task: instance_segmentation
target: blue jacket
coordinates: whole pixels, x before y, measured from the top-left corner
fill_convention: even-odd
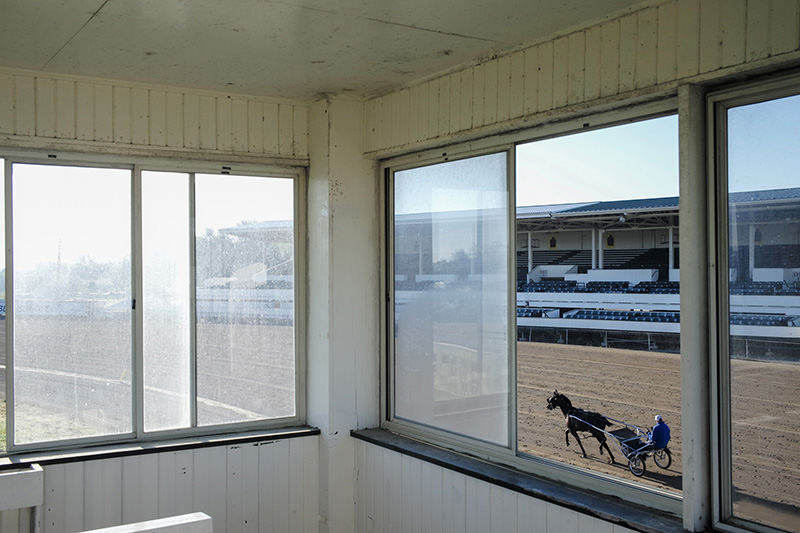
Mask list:
[[[655,449],[660,449],[666,447],[670,439],[670,429],[666,423],[661,419],[653,428],[650,434],[650,438],[652,441]]]

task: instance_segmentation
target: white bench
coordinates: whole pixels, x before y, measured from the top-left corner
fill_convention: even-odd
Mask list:
[[[193,513],[135,523],[85,531],[84,533],[131,533],[138,532],[161,533],[212,533],[213,522],[211,517],[201,512]]]

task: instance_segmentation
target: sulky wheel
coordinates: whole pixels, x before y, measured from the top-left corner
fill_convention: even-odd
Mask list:
[[[667,469],[671,466],[672,460],[671,453],[668,448],[664,448],[654,452],[653,455],[654,461],[656,465],[663,469]]]
[[[631,473],[638,477],[642,476],[646,470],[644,458],[638,455],[634,455],[629,457],[628,464],[629,469]]]

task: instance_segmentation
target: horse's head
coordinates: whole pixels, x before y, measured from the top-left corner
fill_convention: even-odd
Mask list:
[[[571,407],[571,403],[569,399],[564,395],[555,390],[553,394],[547,401],[547,409],[552,410],[555,408],[566,408]]]

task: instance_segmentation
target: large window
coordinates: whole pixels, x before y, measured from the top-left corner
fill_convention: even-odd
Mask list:
[[[131,166],[106,167],[83,165],[47,164],[30,159],[6,162],[6,202],[10,266],[7,281],[9,351],[7,365],[7,438],[9,450],[175,435],[295,423],[301,419],[297,367],[295,290],[297,241],[295,220],[299,181],[294,174],[270,175],[259,173],[237,175],[149,170]]]
[[[568,127],[533,142],[519,135],[496,139],[499,152],[448,159],[448,154],[423,154],[387,164],[389,293],[388,322],[388,427],[558,478],[570,475],[572,482],[636,498],[659,496],[662,508],[675,510],[681,498],[680,293],[678,210],[678,119],[663,106],[655,118],[577,131]],[[671,429],[671,441],[659,447],[648,446],[645,435],[653,428],[657,414]],[[569,432],[565,421],[578,425],[575,433]],[[565,403],[555,402],[556,390]]]
[[[719,290],[720,470],[721,518],[760,524],[791,531],[800,531],[800,436],[793,421],[800,412],[800,196],[800,156],[797,150],[800,119],[800,95],[787,95],[783,93],[744,91],[723,96],[716,104],[720,183],[718,199],[720,222],[718,286]]]

